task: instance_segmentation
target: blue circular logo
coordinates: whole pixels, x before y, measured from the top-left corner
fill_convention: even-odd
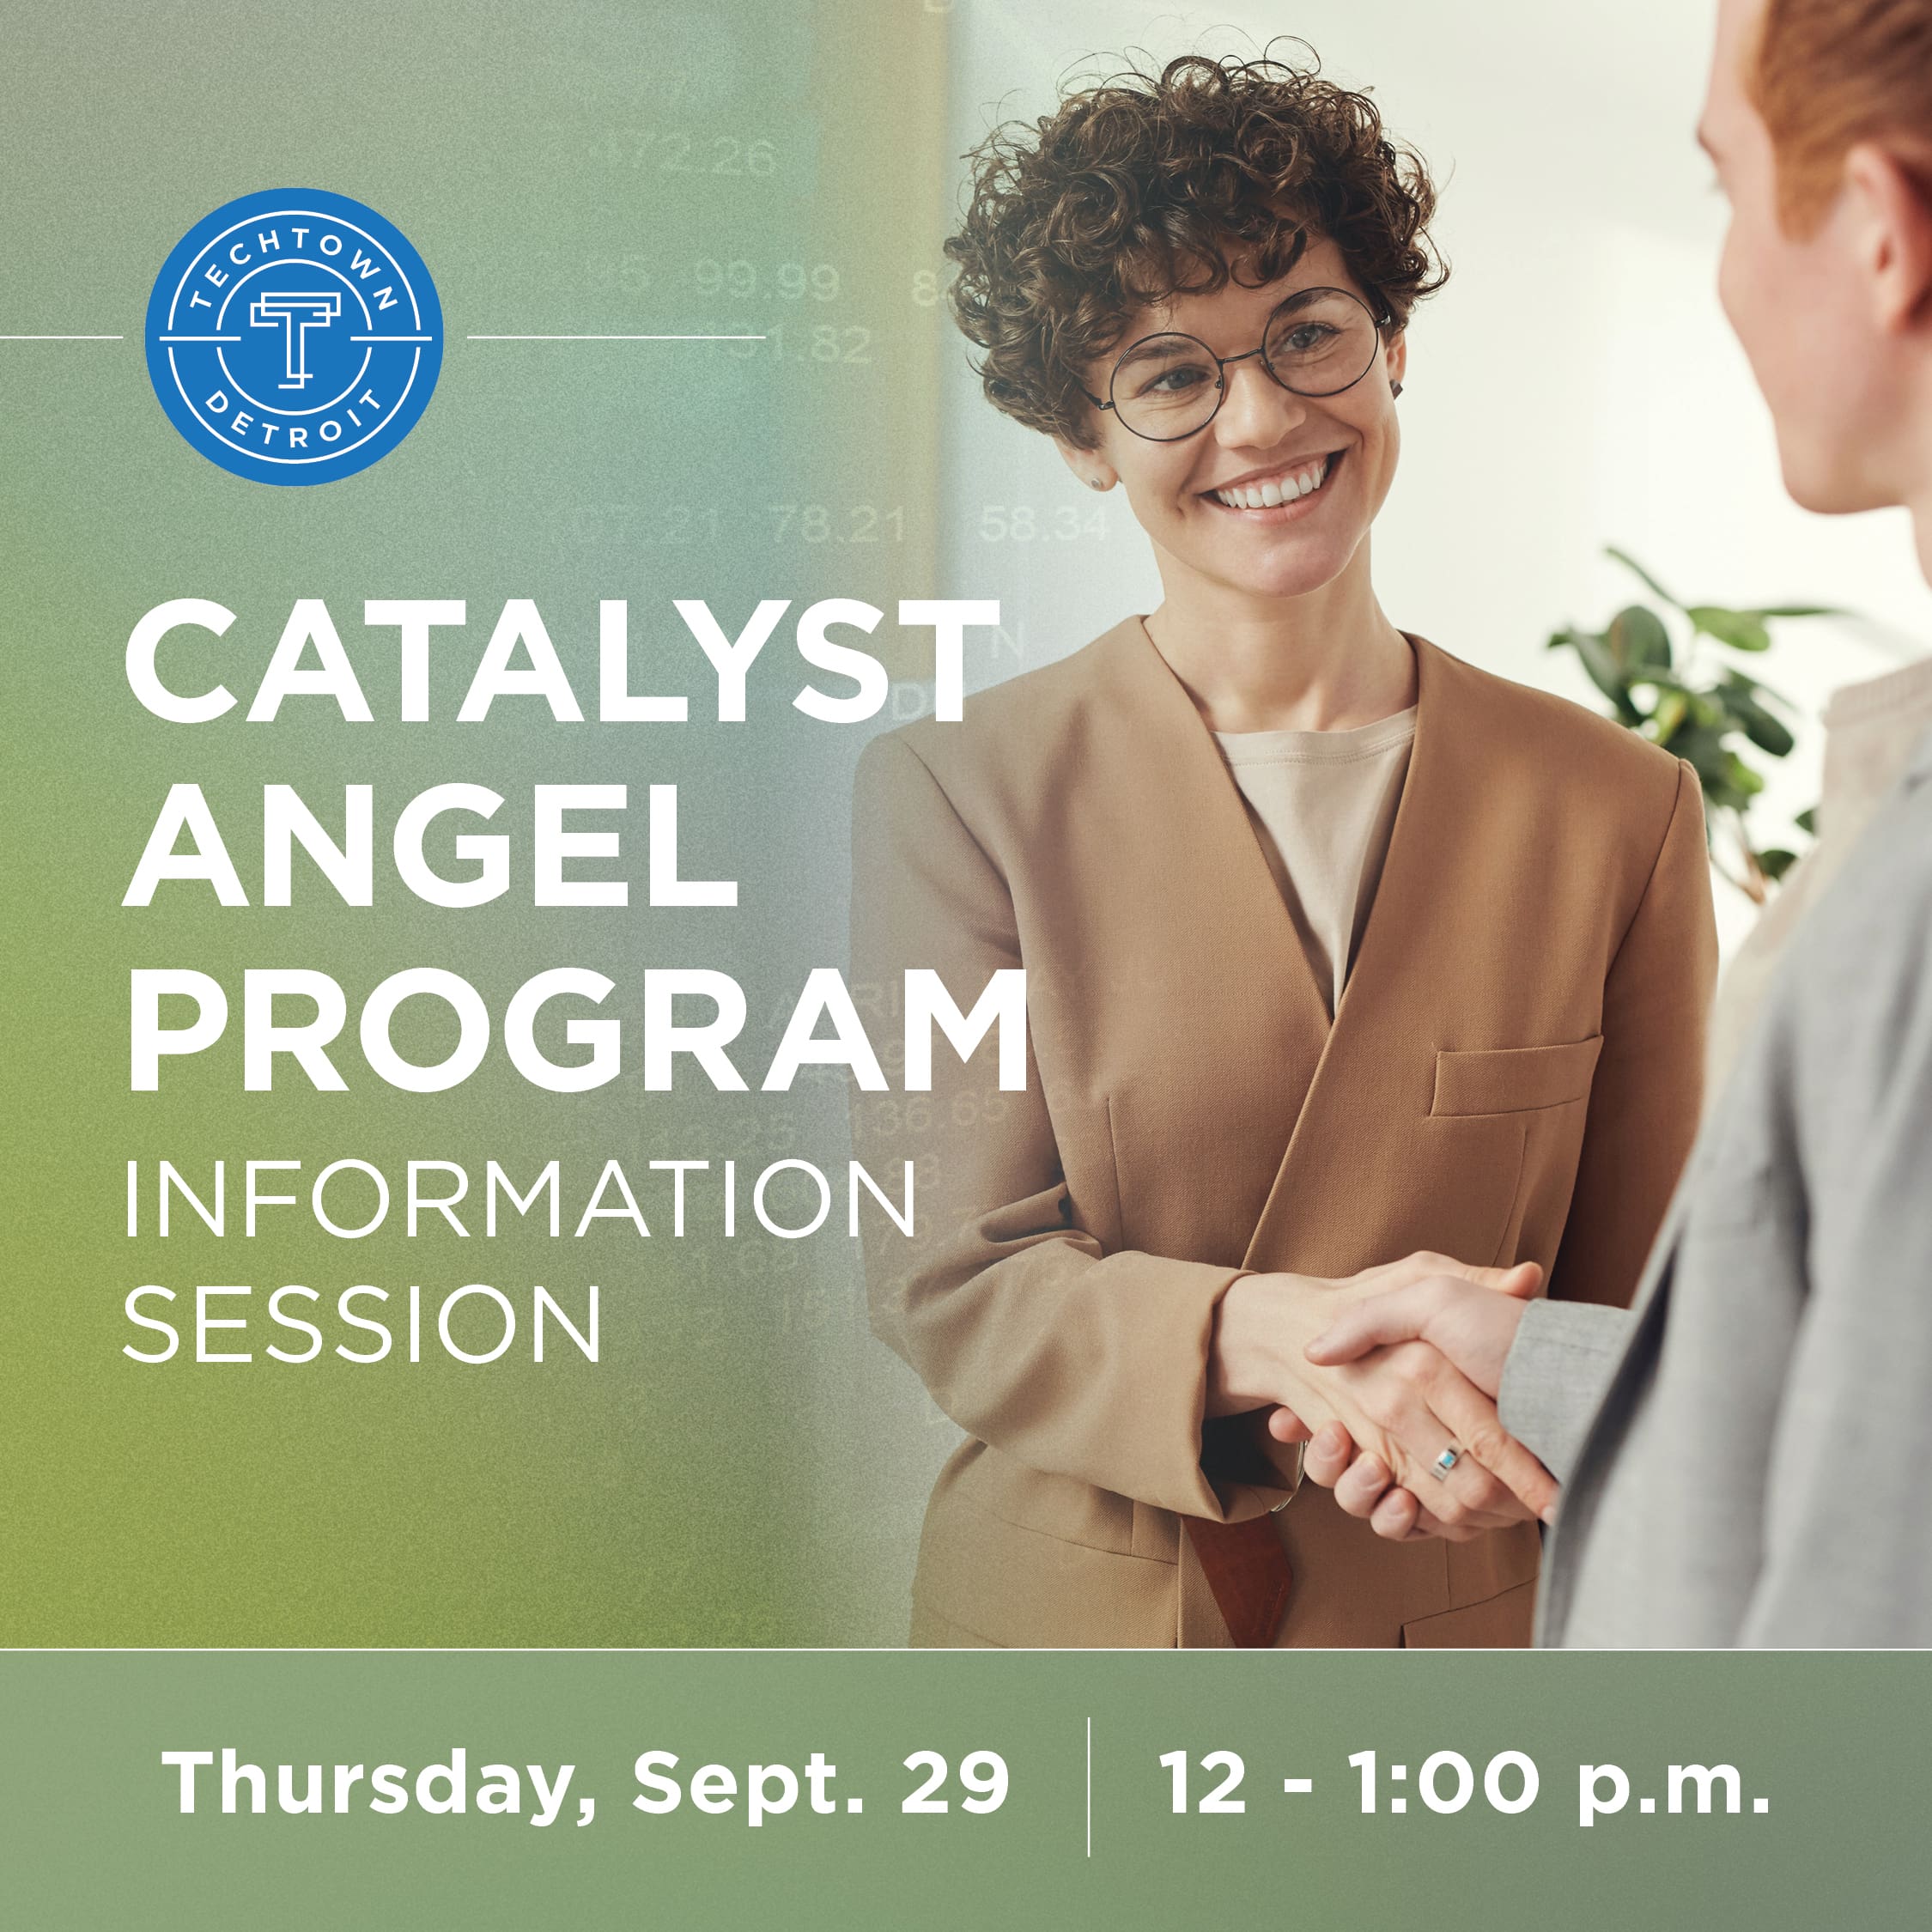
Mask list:
[[[394,449],[419,419],[434,390],[442,356],[442,317],[435,290],[421,257],[394,226],[360,202],[319,190],[258,191],[228,203],[197,222],[168,254],[149,303],[144,341],[150,378],[165,414],[191,446],[228,471],[267,483],[296,485],[327,483],[362,470]]]

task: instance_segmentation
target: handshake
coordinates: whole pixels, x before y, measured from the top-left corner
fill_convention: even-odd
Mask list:
[[[1503,1428],[1495,1400],[1524,1306],[1542,1287],[1542,1270],[1533,1262],[1506,1269],[1470,1267],[1437,1254],[1420,1253],[1341,1280],[1260,1273],[1235,1281],[1221,1303],[1210,1371],[1210,1410],[1221,1414],[1267,1406],[1268,1433],[1279,1443],[1307,1442],[1303,1474],[1333,1491],[1339,1506],[1394,1541],[1437,1536],[1458,1541],[1516,1522],[1553,1518],[1558,1485],[1535,1456]]]

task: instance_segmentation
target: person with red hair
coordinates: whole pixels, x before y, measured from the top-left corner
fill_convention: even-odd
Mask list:
[[[1542,1572],[1537,1640],[1546,1645],[1922,1646],[1932,1643],[1932,1528],[1920,1490],[1932,1429],[1932,659],[1838,694],[1829,710],[1820,841],[1776,902],[1741,983],[1758,1010],[1728,1018],[1743,1042],[1734,1072],[1708,1115],[1631,1310],[1516,1301],[1438,1278],[1358,1303],[1307,1350],[1313,1363],[1393,1363],[1420,1382],[1448,1363],[1498,1398],[1501,1425],[1537,1453],[1564,1485]],[[1774,418],[1784,483],[1801,507],[1830,515],[1903,506],[1911,516],[1921,567],[1932,577],[1932,0],[1724,0],[1700,137],[1731,205],[1718,292]],[[1398,1541],[1419,1534],[1417,1497],[1329,1424],[1309,1447],[1306,1470],[1349,1512]],[[1280,1411],[1270,1426],[1285,1441],[1303,1431]]]

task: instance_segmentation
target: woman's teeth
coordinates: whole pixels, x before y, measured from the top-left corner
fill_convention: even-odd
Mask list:
[[[1298,471],[1253,484],[1213,491],[1216,500],[1229,507],[1255,509],[1291,502],[1320,489],[1332,467],[1333,458],[1325,458]]]

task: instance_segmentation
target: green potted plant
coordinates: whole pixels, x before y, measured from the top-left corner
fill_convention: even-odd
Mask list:
[[[1627,554],[1612,547],[1606,553],[1634,574],[1667,610],[1668,617],[1645,604],[1628,605],[1600,633],[1567,627],[1548,638],[1547,648],[1574,650],[1594,685],[1609,700],[1617,720],[1690,762],[1701,781],[1714,866],[1723,878],[1759,905],[1797,858],[1792,849],[1758,846],[1748,817],[1765,780],[1747,751],[1783,759],[1794,749],[1793,733],[1776,712],[1793,714],[1795,707],[1746,671],[1741,662],[1769,649],[1771,621],[1844,615],[1830,606],[1789,605],[1742,608],[1680,602]],[[1796,823],[1808,835],[1816,828],[1808,811]],[[1729,860],[1720,845],[1719,831],[1728,832]]]

